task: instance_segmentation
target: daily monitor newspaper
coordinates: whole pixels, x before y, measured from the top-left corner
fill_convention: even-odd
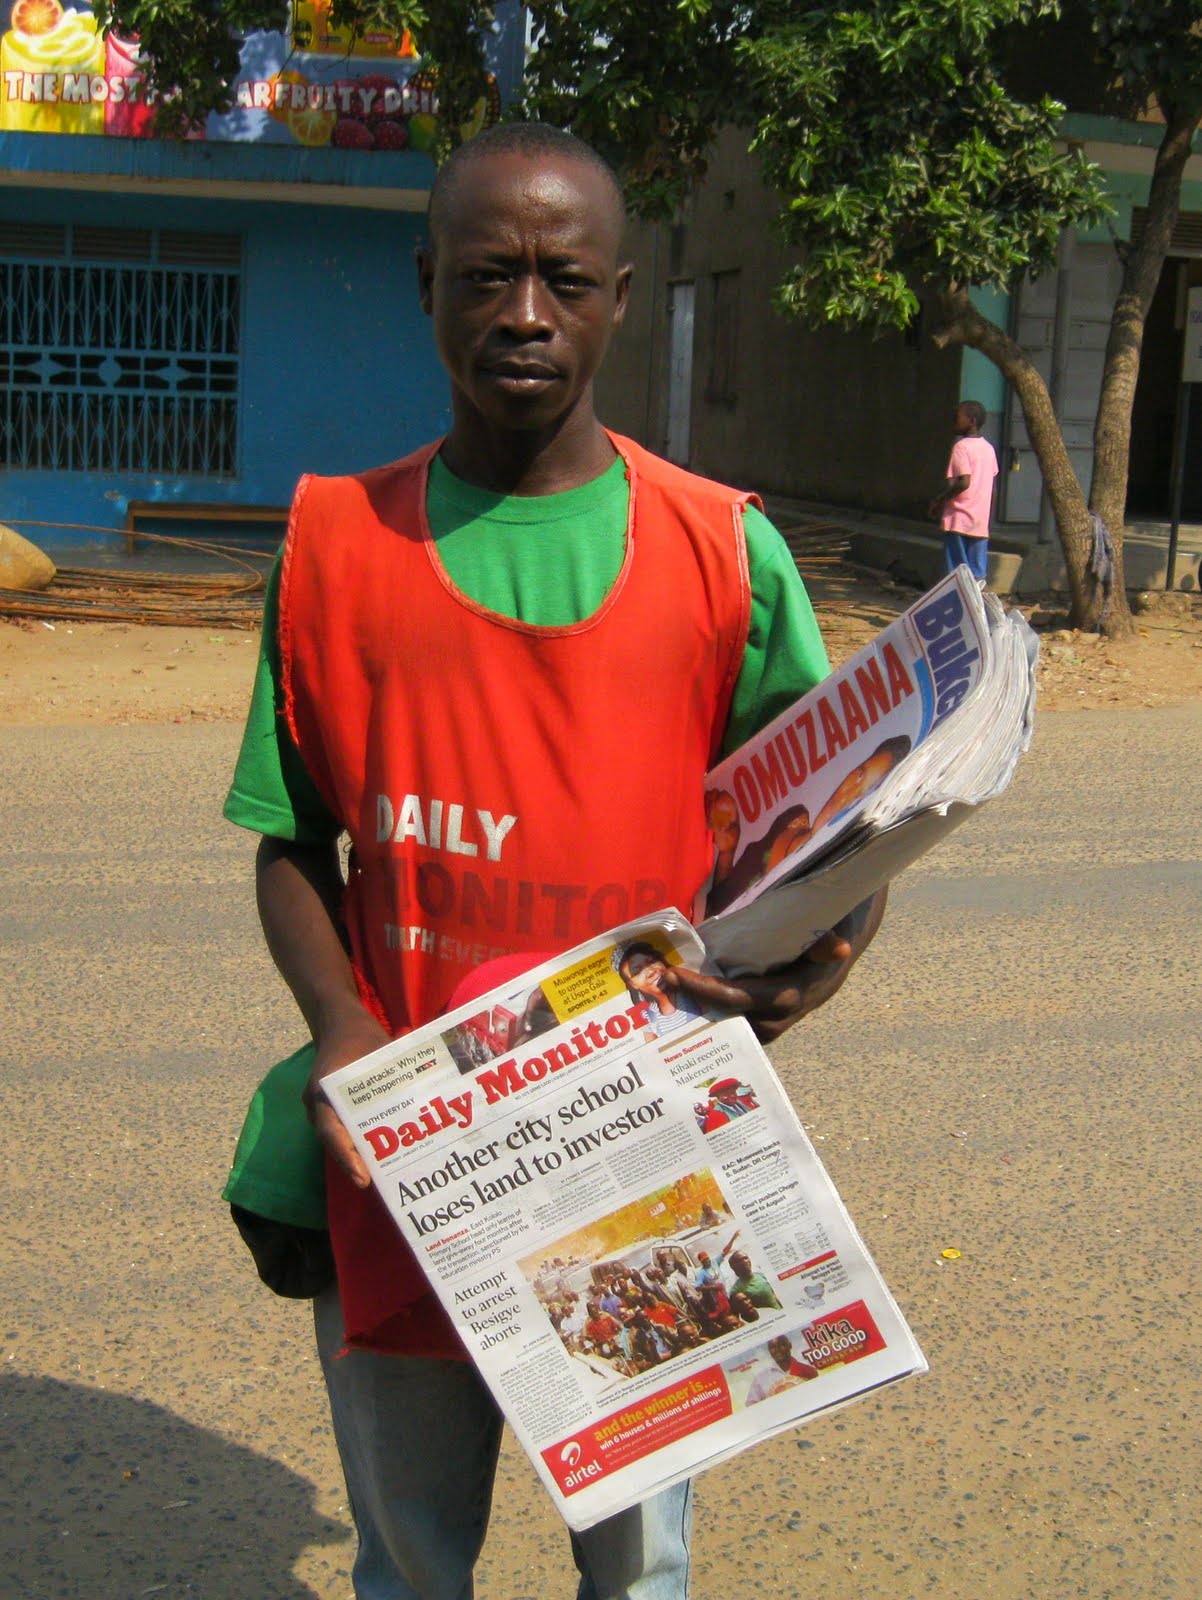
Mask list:
[[[364,1158],[375,1185],[566,1522],[582,1529],[757,1441],[926,1367],[923,1357],[745,1019],[707,1014],[659,980],[671,964],[701,965],[706,954],[683,915],[668,909],[577,948],[325,1079],[325,1090]]]
[[[705,804],[715,844],[715,868],[699,930],[709,954],[728,971],[761,971],[796,958],[807,945],[1008,785],[1033,729],[1037,640],[1019,612],[1007,612],[961,565],[882,631],[873,641],[706,775]]]

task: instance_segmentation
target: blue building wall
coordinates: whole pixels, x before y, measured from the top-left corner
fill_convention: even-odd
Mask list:
[[[355,208],[72,191],[0,189],[0,219],[229,232],[243,236],[243,275],[239,444],[236,476],[223,479],[4,471],[0,478],[0,521],[41,520],[121,527],[129,498],[286,505],[300,471],[352,472],[401,455],[446,427],[449,419],[447,385],[416,295],[413,253],[425,226],[416,214]],[[29,535],[47,546],[77,543],[80,536],[27,528]]]

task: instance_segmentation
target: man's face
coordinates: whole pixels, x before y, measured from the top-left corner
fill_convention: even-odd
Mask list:
[[[751,1264],[747,1254],[740,1252],[736,1252],[730,1256],[730,1265],[736,1276],[741,1279],[751,1276]]]
[[[571,156],[498,152],[467,163],[446,199],[430,250],[419,253],[419,281],[423,308],[432,316],[439,353],[452,381],[457,411],[464,405],[488,424],[505,430],[547,428],[563,420],[589,391],[611,336],[623,319],[632,268],[617,264],[622,222],[603,174]]]
[[[954,416],[954,431],[957,436],[970,435],[974,430],[974,423],[972,418],[967,412],[965,407],[962,405],[957,407]]]
[[[792,1353],[791,1343],[787,1337],[778,1336],[768,1341],[768,1350],[772,1359],[782,1370],[786,1370],[790,1364]]]
[[[733,852],[737,847],[740,836],[740,827],[737,806],[732,796],[723,792],[716,795],[709,807],[708,822],[713,835],[715,848],[721,852]]]

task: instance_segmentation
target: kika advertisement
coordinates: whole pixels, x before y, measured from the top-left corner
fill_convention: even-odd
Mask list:
[[[248,142],[355,151],[431,151],[435,137],[437,102],[434,75],[422,69],[419,50],[412,36],[369,31],[359,34],[333,28],[328,0],[294,0],[288,31],[256,32],[244,37],[231,110],[212,114],[188,138],[219,142]],[[0,0],[0,131],[153,138],[154,93],[146,88],[137,39],[102,33],[87,0]],[[467,138],[495,120],[501,107],[495,80],[462,130]]]

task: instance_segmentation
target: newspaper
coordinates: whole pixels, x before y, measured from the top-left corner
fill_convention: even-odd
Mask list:
[[[1037,639],[1019,612],[1007,612],[961,565],[885,629],[871,643],[707,774],[705,802],[715,842],[715,868],[699,931],[709,954],[729,972],[763,971],[796,958],[808,944],[1008,785],[1021,755],[1029,746],[1033,725]]]
[[[659,981],[667,965],[700,966],[706,954],[682,914],[669,909],[583,945],[325,1079],[326,1093],[355,1140],[380,1193],[567,1524],[586,1527],[772,1434],[925,1367],[923,1357],[744,1018],[707,1014]]]

